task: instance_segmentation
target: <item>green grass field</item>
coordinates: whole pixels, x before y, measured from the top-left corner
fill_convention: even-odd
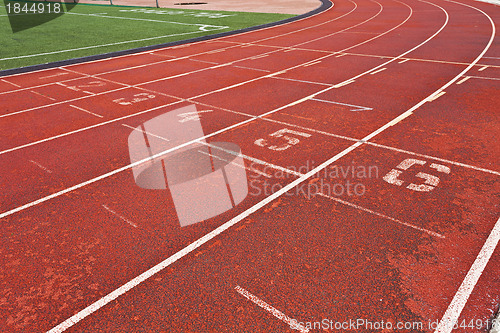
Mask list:
[[[293,16],[284,14],[228,12],[136,7],[79,4],[70,8],[63,15],[38,14],[19,12],[9,19],[7,11],[10,7],[10,15],[14,14],[11,1],[5,1],[4,6],[0,6],[0,69],[8,69],[122,50],[192,38],[221,32],[234,30],[280,20]],[[11,22],[28,24],[16,32],[11,27]],[[36,25],[34,19],[38,19],[45,23]],[[40,3],[28,2],[28,9],[34,4]],[[46,7],[49,2],[44,2]],[[11,6],[7,7],[8,2]]]

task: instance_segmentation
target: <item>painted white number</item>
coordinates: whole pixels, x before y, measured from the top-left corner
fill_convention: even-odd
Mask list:
[[[387,174],[382,178],[387,182],[394,185],[401,186],[405,182],[397,178],[402,174],[403,171],[408,170],[411,166],[415,165],[424,165],[427,163],[424,161],[410,158],[403,161],[394,169],[393,169]],[[440,179],[436,176],[428,174],[423,172],[419,172],[414,176],[424,179],[423,184],[418,184],[410,183],[406,188],[416,191],[423,192],[428,192],[434,189],[439,183]],[[451,169],[449,167],[433,163],[429,167],[435,169],[439,172],[449,174]]]
[[[150,99],[152,99],[156,97],[155,95],[147,93],[139,93],[132,96],[136,97],[131,100],[127,101],[126,102],[125,98],[120,98],[112,101],[121,105],[129,105],[143,101]]]
[[[281,138],[287,142],[280,146],[274,145],[268,146],[268,149],[276,151],[282,151],[287,149],[294,145],[298,144],[301,141],[298,139],[284,134],[286,133],[304,137],[310,137],[311,135],[307,133],[300,132],[291,130],[285,128],[277,131],[269,135],[270,136],[276,138]],[[261,147],[265,147],[269,144],[266,139],[257,139],[254,143]]]

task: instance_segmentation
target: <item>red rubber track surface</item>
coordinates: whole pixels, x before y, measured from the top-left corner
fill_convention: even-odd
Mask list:
[[[499,200],[500,45],[495,26],[500,20],[497,6],[472,1],[424,0],[339,0],[325,12],[288,24],[222,38],[136,54],[0,78],[0,166],[2,242],[0,246],[0,326],[3,332],[111,332],[293,332],[287,317],[302,323],[302,331],[353,332],[352,326],[341,328],[332,325],[363,320],[375,323],[423,323],[418,327],[397,330],[357,327],[360,332],[435,332],[437,323],[450,317],[474,327],[458,328],[456,332],[483,332],[500,304]],[[143,190],[135,184],[131,171],[127,140],[133,128],[157,116],[192,103],[204,112],[200,119],[208,142],[224,141],[237,143],[244,155],[250,189],[248,197],[234,209],[203,222],[180,228],[173,201],[167,191]],[[299,142],[279,152],[268,147],[283,144],[283,139],[269,136],[282,128],[299,132]],[[398,176],[405,186],[390,183],[385,176],[407,158],[426,162],[413,166]],[[407,189],[407,183],[422,184],[419,171],[439,177],[439,183],[427,193]],[[116,297],[110,294],[146,271],[145,277]],[[485,251],[489,253],[485,268],[477,266]],[[308,195],[307,189],[320,185],[321,194]],[[326,161],[322,172],[303,176]],[[261,148],[255,141],[266,138],[270,145]],[[463,294],[461,285],[472,283],[473,289]],[[163,268],[153,275],[150,269],[161,262]],[[321,327],[307,329],[312,322],[322,322]],[[439,173],[433,163],[450,169]],[[181,251],[178,260],[167,259]],[[148,97],[125,105],[139,96]],[[281,191],[288,184],[298,185]]]

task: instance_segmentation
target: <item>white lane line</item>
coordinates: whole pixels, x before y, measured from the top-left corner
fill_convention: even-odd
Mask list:
[[[42,165],[35,161],[31,160],[28,161],[34,164],[40,168],[48,173],[52,173],[52,171]]]
[[[443,91],[440,91],[440,92],[433,94],[427,98],[427,102],[431,102],[437,99],[442,96],[447,92]]]
[[[220,63],[215,62],[202,60],[194,59],[188,59],[191,61],[197,62],[206,63],[214,65],[218,65]]]
[[[405,59],[400,61],[397,63],[402,64],[410,60],[411,59]]]
[[[405,222],[399,220],[383,214],[377,212],[349,202],[318,192],[317,195],[327,198],[331,200],[336,201],[343,204],[375,215],[392,221],[397,223],[414,229],[428,234],[432,236],[437,237],[443,239],[446,237],[436,232]]]
[[[466,76],[461,80],[459,81],[455,84],[459,85],[463,83],[469,79],[470,79],[470,76]]]
[[[500,78],[485,77],[477,76],[469,76],[470,78],[479,79],[494,80],[500,80]]]
[[[353,112],[360,111],[366,111],[373,110],[373,108],[366,107],[357,105],[353,105],[344,103],[337,102],[326,100],[314,98],[311,98],[311,100],[317,101],[325,103],[333,104],[351,107],[352,109],[348,110],[351,111],[355,111]]]
[[[222,49],[218,49],[210,51],[209,51],[205,54],[213,54],[225,51],[225,50],[223,47]]]
[[[342,57],[348,54],[344,53],[343,53],[338,55],[334,56],[337,58],[338,58]]]
[[[499,217],[491,232],[482,247],[478,255],[469,270],[439,323],[438,327],[436,328],[435,333],[450,333],[458,320],[463,309],[468,299],[490,259],[500,239],[500,219]]]
[[[339,88],[345,86],[354,82],[356,81],[354,79],[350,79],[350,80],[345,81],[338,84],[331,86],[334,88]]]
[[[36,91],[32,90],[30,90],[30,92],[38,95],[42,97],[47,98],[51,100],[55,101],[56,99],[49,96],[47,96]]]
[[[370,73],[370,75],[373,75],[381,72],[387,69],[388,68],[383,67],[385,68],[382,68]]]
[[[324,83],[318,82],[316,82],[304,80],[293,79],[285,77],[275,76],[272,77],[275,79],[277,79],[291,81],[305,83],[317,85],[329,86],[330,87],[333,85],[331,84]]]
[[[312,62],[307,63],[303,65],[301,66],[303,67],[307,67],[315,65],[320,63],[323,61],[314,61]]]
[[[489,57],[485,56],[482,58],[493,59],[500,59],[500,57]]]
[[[249,292],[238,285],[235,288],[236,291],[243,296],[265,310],[269,312],[274,316],[287,324],[293,329],[297,330],[302,333],[310,332],[309,330],[303,326],[299,324],[294,320],[275,308],[265,302]]]
[[[484,66],[478,69],[478,71],[483,71],[489,67],[487,64],[486,66]]]
[[[0,79],[1,81],[14,86],[20,88],[21,88],[21,86],[14,83],[8,81],[4,79]],[[10,92],[9,90],[8,92],[4,92],[6,93]],[[25,88],[28,89],[30,88]]]
[[[127,223],[132,226],[136,228],[137,228],[137,225],[131,221],[127,219],[113,210],[108,207],[108,206],[104,204],[101,206],[111,213]]]
[[[87,113],[98,117],[102,118],[105,116],[100,115],[84,109],[73,105],[68,105],[71,107],[76,109]]]
[[[54,77],[67,75],[70,73],[64,72],[60,72],[62,73],[59,73],[51,75],[40,77],[37,79],[44,80],[42,79],[52,78]]]
[[[149,136],[151,136],[160,139],[164,141],[171,141],[165,137],[159,136],[150,132],[141,130],[140,128],[131,126],[126,124],[122,124],[122,126],[126,127],[139,132],[147,134]]]
[[[249,60],[254,60],[262,58],[267,57],[270,55],[268,54],[261,54],[263,55],[254,56],[249,58]]]
[[[237,67],[238,68],[252,70],[264,72],[268,72],[268,73],[272,71],[268,70],[262,69],[247,67],[245,66],[233,65],[233,67]]]

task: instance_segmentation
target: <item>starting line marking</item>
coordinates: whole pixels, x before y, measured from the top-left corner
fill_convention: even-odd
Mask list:
[[[257,305],[271,313],[272,315],[281,320],[287,324],[293,329],[299,330],[299,332],[305,333],[310,331],[303,326],[299,324],[294,320],[287,316],[283,313],[265,302],[249,292],[238,285],[234,288],[237,292]]]
[[[489,67],[490,66],[484,66],[479,69],[477,70],[479,71],[483,71]]]

